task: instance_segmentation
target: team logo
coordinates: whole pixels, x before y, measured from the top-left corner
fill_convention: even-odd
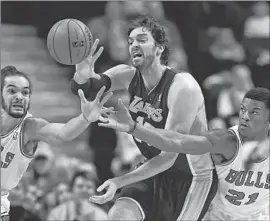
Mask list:
[[[72,46],[76,48],[81,47],[85,46],[84,45],[84,41],[74,41],[76,42],[72,42]]]

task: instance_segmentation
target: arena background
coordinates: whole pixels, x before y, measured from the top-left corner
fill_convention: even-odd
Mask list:
[[[261,86],[270,88],[269,63],[269,2],[221,2],[169,2],[142,2],[138,1],[120,2],[93,2],[80,1],[72,2],[53,2],[45,1],[13,2],[1,1],[1,68],[7,65],[13,65],[29,75],[33,82],[34,87],[31,104],[31,112],[34,116],[44,118],[52,122],[64,122],[79,113],[79,99],[70,92],[69,82],[74,72],[74,67],[61,65],[55,62],[48,53],[46,46],[46,36],[51,26],[58,21],[65,18],[77,18],[89,26],[94,38],[100,38],[100,45],[105,46],[105,50],[96,65],[96,71],[101,72],[119,63],[128,63],[127,44],[125,37],[125,26],[128,21],[140,14],[150,14],[166,26],[169,36],[171,51],[169,65],[180,71],[189,71],[199,82],[205,95],[209,128],[224,128],[237,123],[237,115],[240,101],[245,91],[255,86]],[[47,198],[48,193],[54,193],[53,185],[47,179],[49,173],[51,177],[60,177],[52,175],[57,168],[71,168],[84,167],[88,169],[99,178],[99,183],[113,176],[123,174],[130,170],[135,163],[140,160],[140,156],[132,141],[128,136],[109,129],[102,129],[94,125],[76,140],[57,147],[50,147],[46,144],[41,144],[36,156],[45,156],[44,161],[34,161],[25,177],[23,184],[27,183],[33,173],[31,184],[32,190],[25,185],[21,186],[14,191],[12,204],[15,209],[24,208],[23,213],[35,202],[39,203],[32,214],[24,218],[20,215],[20,220],[37,219],[36,214],[42,220],[46,220],[49,212]],[[23,203],[21,193],[38,192],[41,188],[43,192],[27,201],[28,206]],[[116,97],[121,96],[127,99],[126,92],[119,91],[111,101],[114,105]],[[42,172],[38,172],[37,166],[47,168]],[[12,219],[19,220],[18,216]],[[61,182],[57,180],[55,184]]]

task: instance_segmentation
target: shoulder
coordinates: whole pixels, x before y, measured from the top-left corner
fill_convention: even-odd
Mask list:
[[[235,135],[229,131],[225,129],[214,129],[216,130],[211,130],[201,133],[201,137],[202,136],[206,137],[208,141],[209,141],[216,150],[220,150],[216,152],[218,152],[222,154],[226,159],[230,159],[235,153],[237,146],[237,139]]]
[[[40,129],[48,123],[47,121],[41,118],[38,118],[30,117],[26,119],[25,118],[24,127],[24,132],[26,136],[30,139],[35,139],[37,133]]]
[[[200,87],[198,83],[195,79],[191,74],[187,72],[182,72],[184,73],[177,73],[175,76],[171,86],[169,90],[168,99],[168,101],[173,103],[177,100],[182,99],[188,100],[199,101],[203,100],[203,95]],[[188,98],[190,99],[185,99]]]
[[[120,73],[124,72],[125,73],[129,73],[131,74],[136,72],[136,68],[129,65],[124,64],[120,64],[118,65],[117,65],[108,70],[108,71],[110,70],[112,72],[117,73],[115,72],[119,73],[120,71]],[[106,70],[105,74],[107,72]]]

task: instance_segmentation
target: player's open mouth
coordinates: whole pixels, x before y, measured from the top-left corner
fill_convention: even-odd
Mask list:
[[[134,52],[132,55],[134,59],[135,58],[140,57],[138,58],[142,57],[142,54],[138,52]]]
[[[16,109],[23,109],[23,104],[12,104],[12,108],[13,107]]]
[[[243,128],[248,128],[248,125],[244,123],[242,123],[239,125]]]

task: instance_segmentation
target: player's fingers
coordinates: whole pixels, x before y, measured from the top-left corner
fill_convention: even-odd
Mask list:
[[[106,123],[97,123],[99,124],[97,125],[102,127],[116,129],[117,127],[115,126],[117,125],[109,122]]]
[[[86,103],[87,102],[87,98],[86,100],[84,93],[80,88],[78,91],[79,98],[80,96],[81,101]]]
[[[113,94],[113,92],[108,92],[110,93],[106,94],[106,96],[101,100],[100,105],[103,106],[109,99]]]
[[[88,57],[88,62],[90,57],[91,58],[96,50],[97,47],[99,42],[99,39],[96,39],[94,42],[94,43],[91,49],[90,53]]]
[[[106,88],[104,85],[98,92],[96,96],[95,101],[100,102],[100,99]]]
[[[102,53],[104,49],[104,48],[102,45],[97,52],[97,53],[94,54],[92,58],[92,62],[95,63],[98,58],[99,58]]]
[[[105,194],[100,196],[93,195],[95,196],[90,197],[90,201],[94,203],[101,204],[105,203],[106,201],[106,195]]]
[[[109,115],[111,113],[115,113],[114,108],[112,107],[108,107],[110,108],[104,108],[101,110],[101,114],[105,113]]]
[[[99,121],[100,121],[104,123],[108,123],[109,121],[109,119],[101,116],[99,117]]]

